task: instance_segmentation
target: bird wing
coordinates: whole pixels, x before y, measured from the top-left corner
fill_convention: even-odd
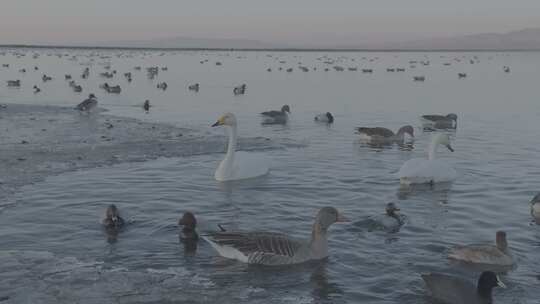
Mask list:
[[[395,136],[394,135],[394,133],[390,130],[386,128],[378,127],[371,128],[369,127],[358,127],[357,130],[358,133],[363,133],[369,136],[389,137]]]
[[[261,115],[266,116],[273,117],[277,117],[283,115],[283,112],[279,111],[272,110],[274,111],[266,111],[261,113]]]
[[[292,259],[293,257],[303,245],[301,242],[292,239],[286,235],[279,233],[257,232],[246,233],[238,232],[216,232],[205,235],[205,239],[211,243],[222,256],[224,251],[221,251],[212,244],[213,243],[223,249],[223,247],[230,247],[238,251],[244,255],[247,263],[258,264],[269,264],[269,261],[276,258],[281,259]],[[223,255],[226,257],[232,257]]]
[[[422,118],[427,120],[434,121],[442,120],[447,119],[447,117],[442,115],[422,115]]]

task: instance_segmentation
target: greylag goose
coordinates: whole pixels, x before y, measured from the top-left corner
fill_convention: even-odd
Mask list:
[[[260,113],[263,117],[263,124],[283,124],[287,123],[288,118],[288,114],[286,113],[290,113],[290,107],[287,105],[283,105],[280,111],[272,110],[274,111],[267,111]]]
[[[332,114],[329,112],[325,112],[327,113],[322,113],[315,116],[314,120],[318,122],[331,123],[335,122],[334,121],[334,118]]]
[[[508,266],[512,266],[514,263],[512,256],[510,255],[506,238],[506,233],[503,231],[497,231],[496,236],[496,241],[495,245],[488,244],[476,245],[457,246],[451,250],[448,256],[451,259],[458,260],[471,263],[489,265]]]
[[[298,264],[313,260],[325,259],[328,255],[328,250],[327,237],[328,229],[333,223],[349,221],[333,207],[323,207],[318,213],[315,219],[310,240],[300,240],[294,239],[285,234],[266,232],[215,232],[202,236],[220,255],[226,258],[233,259],[250,264],[268,265],[270,266],[277,265]]]
[[[196,83],[188,86],[188,90],[198,92],[200,88],[200,87],[199,83]]]
[[[457,120],[458,116],[453,113],[445,115],[423,115],[421,116],[423,127],[426,129],[457,129]]]
[[[506,288],[505,284],[501,281],[495,273],[490,271],[485,271],[480,276],[476,286],[472,283],[457,277],[451,276],[445,274],[435,273],[422,274],[422,278],[426,284],[427,288],[431,293],[432,297],[444,303],[453,304],[489,304],[493,303],[492,293],[492,289],[496,287]]]
[[[407,125],[400,128],[396,134],[390,130],[386,128],[380,127],[360,127],[356,128],[357,132],[361,137],[362,139],[372,141],[404,141],[405,137],[405,133],[414,138],[414,129],[411,125]]]
[[[235,87],[234,86],[233,93],[235,95],[241,95],[245,94],[246,86],[246,84],[242,84],[242,85]]]

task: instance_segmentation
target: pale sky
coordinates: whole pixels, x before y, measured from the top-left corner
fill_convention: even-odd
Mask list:
[[[413,38],[433,36],[445,36],[487,32],[503,32],[535,27],[540,28],[540,0],[295,0],[85,0],[0,0],[0,44],[19,43],[66,43],[138,40],[179,36],[201,38],[242,38],[273,42],[309,42],[315,40],[322,42],[342,39],[344,43],[356,37],[398,37]]]

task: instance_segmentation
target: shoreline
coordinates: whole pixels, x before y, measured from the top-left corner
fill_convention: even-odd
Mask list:
[[[540,49],[525,49],[521,48],[511,49],[480,48],[468,49],[424,49],[420,48],[416,49],[408,48],[401,49],[359,48],[213,48],[191,47],[133,47],[111,46],[79,46],[75,45],[71,46],[55,45],[37,45],[15,44],[2,44],[0,49],[18,48],[21,49],[60,49],[83,50],[136,50],[159,51],[227,51],[250,52],[356,52],[367,53],[371,52],[392,53],[396,53],[403,52],[407,53],[416,52],[431,52],[435,53],[442,52],[540,52]]]
[[[66,172],[130,162],[140,162],[165,157],[183,157],[202,154],[224,153],[227,140],[225,136],[214,135],[162,123],[145,122],[137,119],[110,115],[103,111],[89,115],[82,115],[72,108],[67,107],[14,104],[4,104],[6,108],[0,108],[0,213],[5,204],[10,205],[8,198],[20,187],[42,181],[49,176],[61,174]],[[275,142],[267,138],[256,137],[239,139],[240,146],[248,140],[251,150],[276,148]],[[278,148],[284,147],[278,144]]]

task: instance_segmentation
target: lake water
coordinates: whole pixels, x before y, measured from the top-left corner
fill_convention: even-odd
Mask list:
[[[492,243],[497,230],[505,230],[518,267],[500,275],[508,289],[494,289],[496,303],[540,303],[540,226],[532,223],[528,202],[540,189],[540,86],[540,53],[475,53],[249,52],[224,52],[36,50],[7,50],[0,63],[10,63],[10,68],[0,68],[0,102],[60,105],[75,105],[92,91],[109,113],[190,128],[208,138],[224,134],[221,128],[209,128],[224,111],[236,113],[240,136],[288,140],[298,144],[282,149],[262,149],[273,160],[269,176],[230,183],[215,182],[213,172],[224,155],[199,151],[181,158],[165,158],[139,163],[129,163],[51,176],[43,182],[21,188],[12,200],[17,203],[0,213],[0,302],[5,303],[218,303],[431,303],[419,273],[434,271],[450,273],[475,281],[480,271],[449,262],[445,256],[452,245],[483,242]],[[186,209],[194,212],[200,223],[199,230],[215,230],[219,222],[233,229],[278,231],[302,238],[309,238],[313,217],[321,206],[334,206],[355,222],[383,212],[386,202],[396,202],[408,220],[398,233],[372,232],[352,224],[330,227],[330,257],[325,261],[292,267],[251,267],[221,257],[202,240],[195,254],[185,252],[178,238],[177,220]],[[407,159],[425,156],[432,133],[420,130],[419,115],[452,112],[459,115],[457,131],[450,133],[455,153],[441,150],[440,156],[454,165],[460,176],[452,185],[402,188],[395,174]],[[411,147],[374,147],[358,141],[354,126],[384,126],[395,130],[406,123],[415,126],[416,139]],[[108,241],[99,221],[107,204],[115,203],[131,222],[118,236],[115,242]],[[261,126],[258,112],[278,108],[288,103],[292,112],[287,126]],[[332,126],[314,123],[314,115],[330,110],[336,119]],[[122,94],[110,95],[97,87],[100,83],[121,84]],[[83,87],[83,93],[73,93],[62,75],[71,74]],[[146,78],[145,66],[168,66],[153,81]],[[98,77],[108,64],[119,73],[112,80]],[[232,87],[246,82],[247,94],[233,97]],[[4,84],[7,79],[21,79],[22,89],[8,89]],[[147,98],[153,106],[148,115],[139,107]],[[88,81],[79,77],[86,65],[92,70]],[[189,92],[187,85],[200,82],[200,93]],[[317,59],[325,55],[337,62],[331,66]],[[132,71],[134,80],[129,84],[121,74]],[[389,67],[405,67],[405,72],[385,72]],[[157,90],[157,82],[167,81],[167,91]],[[55,79],[42,84],[43,72]],[[425,75],[425,82],[413,82],[412,77]],[[43,90],[36,95],[31,91],[34,83]],[[247,142],[242,149],[260,150]],[[311,69],[306,73],[296,68],[300,64]],[[361,68],[373,68],[373,74],[362,73]],[[343,72],[334,71],[333,65],[346,67]],[[460,72],[468,73],[466,79],[457,79]],[[503,73],[503,66],[510,66],[511,73]],[[134,71],[133,66],[142,66],[142,71]],[[412,69],[409,61],[419,61]],[[60,58],[53,54],[69,54]],[[26,67],[26,74],[17,71]],[[420,61],[430,61],[426,67]],[[346,70],[358,66],[358,71]]]

